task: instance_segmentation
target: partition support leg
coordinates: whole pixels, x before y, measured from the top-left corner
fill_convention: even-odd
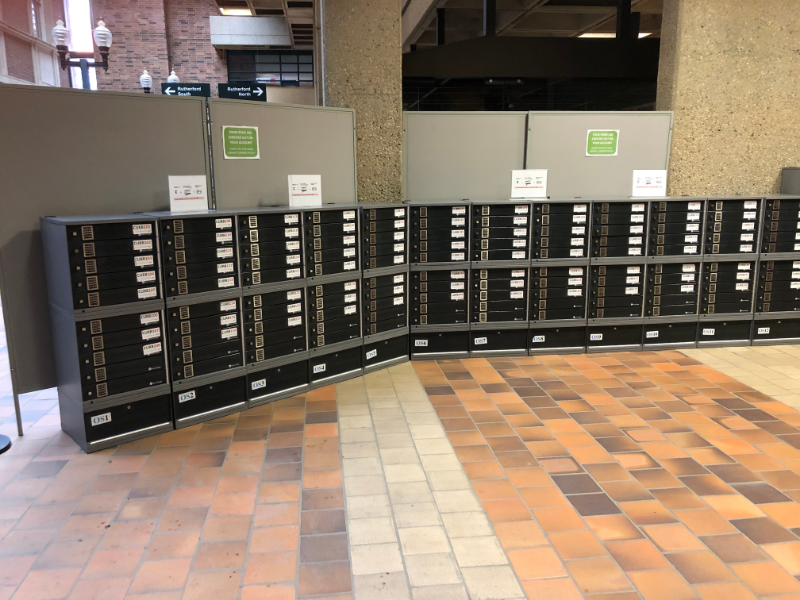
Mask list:
[[[23,437],[23,427],[22,423],[21,410],[19,400],[19,396],[15,389],[13,393],[15,409],[15,413],[18,433],[19,437]]]

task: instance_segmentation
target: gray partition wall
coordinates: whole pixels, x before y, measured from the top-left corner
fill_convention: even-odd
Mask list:
[[[502,199],[511,196],[511,170],[524,169],[527,113],[523,112],[405,112],[404,117],[403,169],[405,199],[415,201],[450,201],[462,199]]]
[[[216,206],[219,210],[275,205],[288,205],[288,174],[321,174],[322,188],[322,202],[327,203],[351,203],[356,201],[355,111],[351,109],[249,102],[245,101],[210,99],[210,108]],[[260,159],[225,159],[223,154],[222,126],[258,127]]]
[[[83,91],[26,86],[0,85],[0,203],[0,291],[15,393],[24,393],[56,385],[39,222],[40,216],[105,215],[169,209],[168,176],[207,174],[205,103],[204,98],[175,98],[153,95]]]
[[[673,112],[530,112],[528,119],[528,136],[526,169],[548,169],[547,194],[551,197],[627,197],[631,195],[633,170],[666,170],[668,166],[673,116]],[[618,156],[586,156],[588,130],[619,130]]]

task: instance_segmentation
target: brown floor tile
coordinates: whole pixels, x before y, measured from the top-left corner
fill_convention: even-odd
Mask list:
[[[540,526],[533,520],[522,521],[497,523],[496,522],[493,526],[498,539],[503,547],[507,549],[516,548],[524,548],[542,546],[547,545],[547,540]]]
[[[350,562],[334,562],[331,563],[301,564],[299,573],[298,592],[301,596],[308,595],[333,594],[350,591],[352,588],[350,574]]]
[[[302,536],[300,543],[300,563],[306,563],[348,560],[348,545],[347,534],[343,534],[324,535]]]
[[[506,479],[497,479],[493,480],[476,480],[471,483],[479,499],[484,500],[503,499],[518,498],[517,492],[513,485]]]
[[[746,584],[759,596],[765,596],[777,594],[800,594],[800,582],[790,575],[777,564],[772,562],[761,562],[733,565],[731,567],[738,577]]]
[[[489,519],[492,523],[496,523],[512,521],[520,521],[529,520],[531,516],[530,512],[526,505],[518,498],[513,499],[491,500],[482,500],[481,502],[486,513]]]
[[[239,568],[244,567],[248,544],[246,540],[239,540],[237,541],[201,543],[198,548],[193,565],[194,570],[216,569],[229,568]]]
[[[250,553],[247,559],[244,580],[244,584],[266,583],[288,581],[292,581],[296,578],[297,564],[297,552],[281,552],[279,553]]]
[[[648,525],[670,523],[677,521],[673,515],[668,511],[656,500],[646,500],[648,501],[628,502],[621,502],[620,507],[633,522],[638,525]]]
[[[531,580],[522,582],[522,586],[528,598],[546,600],[582,600],[583,596],[580,591],[572,580],[568,578],[557,578],[555,579]]]
[[[487,479],[495,479],[505,477],[506,473],[498,461],[484,461],[482,462],[476,462],[464,463],[463,466],[466,473],[469,478],[474,480]]]
[[[607,516],[586,517],[585,521],[594,532],[600,540],[605,542],[638,539],[642,537],[641,533],[625,515],[609,515]]]
[[[755,518],[734,520],[730,522],[733,525],[756,544],[768,544],[793,541],[797,541],[797,538],[787,530],[776,523],[767,517]]]
[[[695,510],[687,510],[679,511],[675,513],[679,520],[683,523],[695,534],[699,536],[720,534],[727,533],[735,533],[736,529],[727,521],[720,516],[716,511],[709,509],[699,509]]]
[[[540,464],[529,451],[525,450],[526,451],[508,452],[500,452],[496,453],[497,460],[505,469],[525,468],[536,467]]]
[[[630,572],[630,578],[644,600],[695,600],[697,597],[692,590],[678,573],[673,571]]]
[[[546,486],[542,487],[518,488],[519,495],[529,508],[543,508],[565,506],[569,506],[570,503],[560,490],[554,486]]]
[[[668,559],[686,579],[691,584],[709,583],[735,580],[734,574],[712,553],[705,551],[668,554]]]
[[[604,491],[616,502],[647,500],[654,498],[643,486],[634,481],[627,480],[625,481],[614,481],[600,484]]]
[[[608,558],[589,559],[572,561],[567,563],[567,568],[584,594],[592,594],[627,590],[631,588],[629,581],[614,561]]]
[[[625,571],[634,571],[662,569],[671,567],[667,561],[651,542],[644,540],[632,540],[626,541],[609,543],[606,547],[617,562]]]
[[[590,531],[573,531],[571,532],[554,532],[549,535],[550,542],[558,553],[561,558],[565,560],[585,558],[593,558],[606,556],[607,552],[603,546]]]
[[[698,538],[688,529],[684,525],[676,524],[670,524],[666,525],[661,525],[647,526],[643,527],[643,531],[654,543],[659,550],[663,552],[675,552],[697,550],[704,550],[705,548]]]
[[[518,549],[508,550],[508,556],[515,571],[520,579],[535,579],[567,576],[567,572],[564,567],[558,555],[550,548],[530,548],[526,549]]]
[[[756,596],[740,582],[730,582],[724,583],[709,584],[697,586],[699,592],[702,600],[756,600]]]

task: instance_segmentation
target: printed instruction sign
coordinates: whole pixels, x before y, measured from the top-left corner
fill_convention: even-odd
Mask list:
[[[223,143],[224,159],[260,159],[258,133],[258,127],[246,126],[222,126]]]
[[[170,210],[173,212],[182,212],[204,210],[209,210],[206,179],[206,175],[192,175],[190,176],[168,176],[168,182],[170,198]]]
[[[289,203],[291,207],[312,206],[319,206],[322,204],[321,191],[321,175],[288,175]]]
[[[546,198],[547,178],[547,169],[528,169],[526,170],[512,170],[512,181],[511,198]]]
[[[618,152],[619,130],[588,130],[587,135],[586,156],[617,156]]]
[[[666,197],[666,192],[667,170],[633,170],[632,191],[631,195],[634,197]]]

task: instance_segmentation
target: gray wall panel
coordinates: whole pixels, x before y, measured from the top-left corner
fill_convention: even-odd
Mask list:
[[[11,363],[20,394],[56,385],[39,218],[48,215],[120,214],[169,209],[167,176],[207,173],[203,98],[170,98],[161,96],[0,85],[0,207],[0,289]]]
[[[631,195],[633,170],[656,169],[668,169],[673,112],[530,112],[529,117],[528,147],[526,169],[548,169],[548,196],[553,197],[627,197]],[[619,130],[618,156],[586,156],[587,131],[591,129]]]
[[[404,116],[404,192],[406,200],[433,201],[450,201],[464,199],[508,199],[511,191],[511,170],[524,168],[527,113],[521,112],[406,112]]]
[[[322,178],[322,198],[324,203],[351,203],[356,201],[355,110],[347,109],[212,99],[210,103],[211,111],[216,207],[221,210],[276,205],[288,205],[288,174],[320,174]],[[258,126],[260,160],[223,159],[222,126]]]

